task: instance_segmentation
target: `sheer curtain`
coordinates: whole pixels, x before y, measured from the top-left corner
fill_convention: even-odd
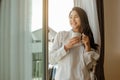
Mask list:
[[[95,42],[100,45],[100,60],[99,58],[98,63],[96,67],[96,71],[95,73],[97,77],[97,80],[104,80],[104,70],[103,66],[104,62],[104,23],[103,8],[103,0],[74,0],[75,7],[76,6],[78,6],[83,8],[87,12],[89,20],[90,25],[93,32],[94,38],[95,38]]]
[[[32,54],[30,50],[31,50],[31,39],[30,24],[31,8],[31,0],[1,0],[0,11],[0,80],[32,80]]]
[[[92,30],[94,38],[96,43],[100,45],[98,46],[101,46],[101,42],[100,33],[98,20],[97,9],[96,4],[96,0],[74,0],[74,6],[78,6],[84,9],[87,13],[89,21],[90,26]]]

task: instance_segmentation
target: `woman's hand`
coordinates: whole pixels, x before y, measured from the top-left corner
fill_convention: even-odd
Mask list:
[[[68,41],[68,42],[64,47],[66,51],[67,51],[73,47],[73,46],[81,41],[80,38],[81,37],[73,37],[73,38]]]
[[[88,51],[92,50],[91,49],[90,44],[90,40],[88,36],[83,33],[82,36],[82,42],[85,46],[85,50]]]

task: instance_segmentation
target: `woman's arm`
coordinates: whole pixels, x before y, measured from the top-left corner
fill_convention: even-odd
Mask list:
[[[85,63],[88,68],[89,65],[93,66],[91,65],[96,65],[96,62],[99,58],[99,53],[93,49],[91,48],[90,44],[90,40],[88,36],[84,34],[82,34],[82,41],[84,45],[85,49],[84,58]]]
[[[54,64],[61,60],[66,54],[67,56],[68,51],[65,50],[65,47],[62,43],[62,38],[65,37],[61,34],[64,32],[59,32],[56,36],[53,43],[51,51],[49,53],[49,62],[52,64]]]
[[[98,53],[92,49],[91,51],[88,51],[84,53],[84,60],[87,67],[90,63],[95,63],[96,65],[96,62],[99,58],[100,54]]]

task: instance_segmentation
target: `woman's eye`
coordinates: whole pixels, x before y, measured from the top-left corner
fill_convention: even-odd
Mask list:
[[[78,16],[75,16],[75,18],[78,18]]]
[[[75,19],[80,17],[76,15],[77,16],[70,16],[69,19]]]

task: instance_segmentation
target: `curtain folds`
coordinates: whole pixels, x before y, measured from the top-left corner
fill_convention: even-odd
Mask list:
[[[0,80],[32,80],[32,54],[30,50],[31,50],[31,34],[30,29],[31,17],[30,19],[31,13],[31,0],[1,0],[0,11]]]
[[[101,44],[100,55],[101,53],[100,58],[98,62],[97,69],[96,67],[97,71],[96,69],[96,74],[98,78],[98,80],[105,80],[104,71],[104,11],[103,0],[96,0],[97,8],[98,16],[99,24],[101,39]]]
[[[104,63],[104,22],[103,7],[103,0],[74,0],[74,6],[78,6],[84,9],[87,13],[89,20],[90,25],[93,32],[94,38],[95,38],[95,42],[99,44],[100,46],[100,60],[99,58],[98,63],[96,67],[96,71],[95,73],[97,77],[97,80],[105,80],[104,75],[104,67],[103,69]]]

